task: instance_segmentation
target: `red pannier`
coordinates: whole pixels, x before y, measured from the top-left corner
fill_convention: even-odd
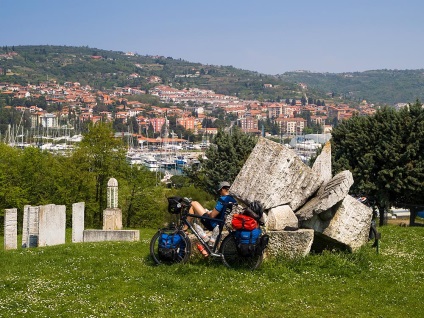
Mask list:
[[[251,231],[257,228],[258,226],[258,222],[253,218],[249,216],[242,214],[234,214],[231,222],[232,226],[235,230],[246,230]]]

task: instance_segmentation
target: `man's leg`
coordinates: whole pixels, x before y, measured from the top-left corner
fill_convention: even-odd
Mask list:
[[[193,214],[201,216],[207,212],[200,203],[196,201],[192,201],[191,204],[191,206],[189,210],[189,214]],[[193,217],[187,217],[188,222],[192,223],[192,221]],[[184,226],[183,230],[185,231],[189,228],[186,226]]]

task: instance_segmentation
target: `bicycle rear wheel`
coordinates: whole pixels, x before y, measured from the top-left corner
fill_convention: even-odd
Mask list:
[[[184,232],[180,230],[170,229],[161,229],[154,235],[150,243],[150,254],[154,261],[157,265],[162,264],[184,263],[188,261],[190,256],[191,248],[191,244],[190,240]],[[163,233],[170,235],[178,235],[181,239],[179,243],[168,255],[164,255],[163,251],[163,247],[160,241]]]
[[[223,261],[224,265],[230,268],[237,268],[254,270],[260,266],[263,260],[263,253],[258,253],[260,254],[254,253],[249,256],[243,256],[239,254],[237,247],[237,241],[233,234],[229,234],[221,243],[220,251],[223,256]]]

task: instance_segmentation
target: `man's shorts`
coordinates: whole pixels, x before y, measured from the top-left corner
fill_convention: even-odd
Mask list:
[[[216,222],[214,222],[208,219],[205,219],[201,218],[200,220],[203,225],[207,230],[212,231],[216,225]],[[206,216],[207,218],[208,214],[209,213],[205,213],[201,216]]]

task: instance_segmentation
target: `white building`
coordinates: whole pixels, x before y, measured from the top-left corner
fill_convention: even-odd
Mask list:
[[[53,128],[54,127],[58,127],[58,120],[56,115],[55,114],[51,114],[47,113],[42,115],[39,117],[39,124],[43,127]]]

